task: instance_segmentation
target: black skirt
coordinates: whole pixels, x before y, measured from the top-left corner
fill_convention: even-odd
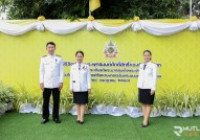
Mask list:
[[[73,92],[73,102],[76,104],[87,104],[88,102],[88,91],[84,92]]]
[[[152,96],[150,92],[151,92],[151,89],[138,89],[139,94],[138,98],[139,96],[139,102],[145,104],[153,104],[154,102],[155,94],[155,92]]]

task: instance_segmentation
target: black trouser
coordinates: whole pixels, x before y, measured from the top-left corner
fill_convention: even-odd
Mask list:
[[[58,119],[59,117],[59,106],[60,96],[60,92],[59,88],[55,88],[51,89],[47,88],[44,88],[43,95],[43,113],[42,115],[43,119],[48,119],[49,115],[49,103],[51,94],[52,92],[53,98],[53,119]]]

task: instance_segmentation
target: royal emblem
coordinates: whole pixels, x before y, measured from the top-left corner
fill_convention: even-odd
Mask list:
[[[117,45],[115,42],[114,44],[111,37],[109,42],[105,44],[104,55],[106,58],[116,58],[118,56],[118,52]]]

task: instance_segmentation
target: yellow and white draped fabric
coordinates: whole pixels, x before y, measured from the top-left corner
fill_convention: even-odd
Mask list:
[[[198,20],[140,20],[136,21],[130,20],[124,21],[126,20],[95,20],[91,21],[85,20],[70,22],[66,20],[46,20],[42,21],[32,20],[16,20],[18,21],[1,20],[0,23],[0,32],[1,32],[5,34],[15,36],[22,35],[28,32],[35,30],[42,31],[47,30],[53,33],[58,34],[69,34],[75,32],[79,30],[85,29],[89,31],[95,30],[107,35],[113,35],[121,32],[128,29],[131,29],[136,32],[142,30],[150,34],[157,36],[165,36],[174,34],[182,31],[186,29],[187,29],[191,31],[196,31],[200,29],[200,21]]]

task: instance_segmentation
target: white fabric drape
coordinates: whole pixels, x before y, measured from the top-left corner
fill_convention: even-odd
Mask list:
[[[44,29],[44,27],[42,23],[40,22],[38,22],[27,25],[19,26],[21,25],[7,23],[2,21],[0,21],[0,32],[3,32],[5,34],[15,36],[22,35],[30,31],[34,30],[43,31]]]
[[[47,21],[43,21],[43,23],[46,30],[47,28],[47,30],[56,34],[67,34],[72,33],[83,28],[87,25],[87,22],[70,22],[72,23],[64,21],[50,20],[45,20]]]
[[[129,23],[119,26],[106,26],[103,24],[96,21],[73,22],[68,22],[64,20],[50,20],[40,21],[26,25],[15,24],[9,23],[5,21],[1,20],[3,21],[0,21],[0,32],[4,33],[5,34],[15,36],[22,35],[28,32],[33,30],[44,31],[45,29],[53,33],[63,35],[72,33],[82,29],[86,29],[89,31],[96,30],[104,34],[109,35],[113,35],[121,32],[130,28],[134,31],[138,31],[143,30],[148,33],[157,36],[165,36],[174,34],[182,31],[186,29],[188,29],[191,31],[196,31],[200,29],[200,21],[190,21],[183,23],[167,23],[157,22],[145,20],[136,21],[131,23]]]
[[[86,114],[105,115],[120,116],[127,115],[133,118],[135,118],[143,116],[141,108],[139,107],[128,106],[125,108],[114,106],[105,106],[104,104],[101,104],[94,106],[92,109],[87,111]],[[191,113],[190,109],[183,108],[182,113],[178,113],[174,108],[168,108],[161,111],[161,113],[159,113],[158,109],[154,109],[151,114],[150,117],[157,117],[161,116],[172,117],[185,117],[200,116],[200,105],[197,105],[196,110],[193,114]],[[32,104],[24,104],[20,103],[19,113],[34,113],[41,114],[42,112],[42,105],[33,106]],[[73,115],[77,115],[76,110],[76,106],[74,106],[68,111],[66,111],[65,108],[60,107],[60,114],[64,114],[69,113]],[[52,108],[51,106],[49,107],[50,113],[51,115],[52,113]]]
[[[160,36],[164,36],[174,34],[178,32],[182,31],[189,27],[191,23],[190,22],[184,23],[162,23],[147,21],[140,21],[141,25],[143,30],[153,35]]]
[[[111,35],[116,34],[125,30],[131,26],[133,24],[131,23],[130,23],[116,27],[112,27],[104,26],[104,25],[97,22],[93,22],[93,25],[96,30],[104,34]]]

